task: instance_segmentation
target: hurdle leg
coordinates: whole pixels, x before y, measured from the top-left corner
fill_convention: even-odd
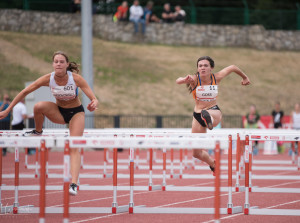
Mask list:
[[[250,214],[249,213],[250,204],[249,203],[249,137],[247,134],[246,138],[245,154],[244,162],[245,160],[245,196],[244,213],[246,215]]]
[[[106,178],[107,172],[107,159],[106,155],[107,151],[107,148],[104,148],[104,152],[103,156],[104,160],[103,173],[103,178]]]
[[[173,164],[174,156],[174,152],[172,148],[170,152],[171,156],[171,163],[170,176],[171,180],[174,176]]]
[[[239,192],[239,186],[240,188],[239,181],[239,170],[240,154],[240,137],[238,133],[237,136],[236,151],[236,184],[235,186],[236,192]]]
[[[135,161],[136,165],[136,169],[139,169],[139,148],[137,148],[136,151],[136,163]]]
[[[253,153],[252,155],[253,147],[253,141],[250,141],[249,144],[249,192],[252,192],[252,165]]]
[[[38,178],[38,173],[39,165],[38,160],[39,152],[37,151],[39,151],[37,147],[36,149],[36,161],[35,165],[36,163],[35,168],[35,178]]]
[[[48,163],[49,159],[49,148],[46,148],[45,154],[46,160],[46,178],[48,178],[49,168],[49,161]]]
[[[39,204],[40,202],[39,213],[39,223],[44,223],[45,221],[45,215],[46,197],[45,193],[46,185],[46,178],[45,174],[46,170],[45,153],[46,148],[45,145],[45,140],[42,140],[41,142],[40,161],[41,168],[40,169],[40,199]]]
[[[228,158],[228,195],[227,212],[228,214],[232,214],[232,209],[233,205],[232,200],[232,137],[233,136],[229,135],[229,141]]]
[[[65,223],[69,222],[69,193],[70,175],[70,153],[69,140],[67,140],[65,141],[64,154],[64,174],[63,172],[64,180],[64,207],[63,218],[63,222]]]
[[[17,147],[15,147],[15,200],[13,206],[13,213],[16,214],[18,213],[19,202],[18,201],[18,195],[19,179],[19,148]]]
[[[298,170],[300,170],[300,153],[299,155],[300,151],[300,141],[298,141]]]
[[[214,202],[215,214],[214,212],[215,223],[219,223],[220,221],[220,162],[220,142],[218,141],[216,142],[215,153],[216,163],[215,170],[216,174],[215,179],[215,191]]]
[[[292,145],[292,164],[296,164],[295,155],[296,154],[295,149],[295,143],[293,140]]]
[[[166,148],[163,148],[163,177],[162,190],[165,191],[166,189]]]
[[[25,169],[29,168],[28,167],[28,148],[25,148]]]
[[[185,169],[189,168],[188,167],[188,150],[186,149],[184,149],[184,157]]]
[[[2,166],[3,158],[2,153],[2,149],[0,146],[0,214],[3,213],[2,210],[2,201],[1,203],[2,195],[2,187],[1,189],[2,185]]]
[[[112,213],[117,213],[117,206],[118,208],[117,199],[117,148],[114,148],[113,151],[113,170],[114,168],[113,175],[113,198],[112,209]]]
[[[84,169],[84,149],[82,148],[80,149],[80,153],[81,157],[80,155],[81,161],[81,167],[79,168]]]
[[[153,186],[152,177],[153,159],[153,150],[151,147],[149,150],[149,191],[152,191],[152,184]]]
[[[134,182],[134,149],[132,148],[130,148],[130,196],[129,209],[129,213],[132,214],[133,212],[134,203],[133,198]]]
[[[179,178],[182,179],[183,171],[183,151],[184,150],[180,149],[180,173]]]

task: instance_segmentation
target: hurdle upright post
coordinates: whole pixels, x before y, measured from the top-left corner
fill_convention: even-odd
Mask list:
[[[133,212],[134,203],[133,198],[134,182],[134,148],[130,148],[130,196],[129,209],[129,213],[132,214]]]
[[[35,178],[38,178],[38,173],[39,165],[38,158],[39,154],[39,150],[40,149],[36,148],[36,156],[35,171]]]
[[[232,200],[232,135],[229,135],[228,137],[229,141],[228,156],[228,197],[227,212],[228,214],[232,214],[232,209],[233,205]]]
[[[149,191],[152,191],[152,184],[153,186],[152,177],[153,161],[153,150],[151,147],[149,150]]]
[[[45,193],[46,189],[46,175],[45,177],[46,170],[45,151],[46,149],[45,144],[45,140],[41,140],[40,159],[40,197],[39,206],[40,204],[39,211],[39,223],[44,223],[45,221],[45,215],[46,197]]]
[[[69,140],[67,140],[65,141],[64,154],[64,170],[63,174],[64,178],[64,204],[63,221],[64,223],[68,223],[69,221],[69,193],[70,175],[70,151]]]
[[[28,149],[26,146],[25,151],[25,169],[29,168],[28,167]]]
[[[19,204],[18,199],[18,195],[19,179],[19,148],[17,147],[15,147],[15,200],[13,206],[13,213],[16,214],[18,213],[18,208]]]
[[[162,191],[165,191],[166,189],[166,148],[163,148],[163,180],[162,187]]]
[[[249,137],[250,136],[246,135],[245,142],[245,152],[244,156],[245,168],[245,199],[244,210],[244,214],[248,215],[249,213],[249,206],[250,208],[249,200]]]
[[[174,149],[172,148],[171,147],[170,152],[171,158],[170,156],[171,162],[170,176],[171,180],[174,176],[173,164],[174,158]]]
[[[107,170],[106,172],[107,166],[107,158],[106,154],[108,149],[106,148],[104,148],[104,152],[103,156],[104,160],[103,169],[103,178],[106,178],[107,174]]]
[[[114,169],[113,174],[113,195],[112,212],[113,214],[117,213],[117,206],[118,208],[117,199],[117,161],[118,157],[117,153],[117,148],[114,148],[113,151],[113,171]]]
[[[300,151],[300,141],[298,141],[298,149],[297,147],[298,154],[297,152],[298,156],[298,170],[300,170],[300,153],[299,155]]]
[[[2,187],[1,189],[2,185],[2,165],[3,159],[2,152],[3,148],[0,147],[0,215],[2,212],[2,203],[1,201],[2,197],[1,195],[2,191]]]
[[[239,169],[240,153],[240,136],[238,132],[237,135],[236,150],[236,187],[235,185],[236,192],[239,192],[239,186],[240,188],[239,181]]]
[[[180,149],[180,173],[179,178],[182,179],[183,171],[183,149]]]
[[[220,162],[220,142],[218,141],[216,142],[215,151],[215,157],[216,161],[215,170],[216,174],[215,179],[215,190],[214,205],[215,211],[214,215],[215,219],[215,223],[219,223],[220,221]]]

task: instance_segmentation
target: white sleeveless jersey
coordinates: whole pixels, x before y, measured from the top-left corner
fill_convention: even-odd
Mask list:
[[[300,113],[296,114],[298,113],[293,112],[293,127],[292,125],[293,129],[299,129],[300,131]]]
[[[78,95],[78,88],[76,85],[71,71],[67,71],[68,79],[68,81],[66,85],[64,86],[60,86],[56,83],[54,78],[55,72],[52,72],[50,78],[49,86],[52,93],[55,98],[59,100],[64,100],[66,101],[71,100],[77,97]]]

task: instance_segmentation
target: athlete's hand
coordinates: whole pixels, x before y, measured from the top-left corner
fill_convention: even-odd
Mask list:
[[[250,81],[248,77],[244,78],[241,82],[241,84],[247,86],[245,85],[250,85],[251,82]]]
[[[0,112],[0,120],[5,119],[3,118],[7,117],[8,113],[7,110],[3,110],[5,111]]]
[[[191,75],[187,75],[184,80],[185,83],[190,84],[194,83],[194,80]]]
[[[87,109],[92,112],[92,111],[96,111],[95,110],[99,108],[97,108],[98,106],[98,100],[96,99],[94,99],[88,104]]]

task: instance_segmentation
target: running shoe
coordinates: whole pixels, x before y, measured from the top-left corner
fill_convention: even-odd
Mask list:
[[[213,167],[209,166],[212,172],[213,172],[213,176],[215,176],[215,167]],[[214,161],[215,166],[216,164],[215,159]]]
[[[71,183],[73,184],[70,184],[69,190],[69,194],[74,196],[77,195],[77,185],[75,183]]]
[[[42,135],[43,131],[43,129],[41,132],[35,131],[37,130],[34,130],[26,132],[22,135],[26,137],[31,136],[38,136]]]
[[[208,129],[211,130],[213,129],[213,126],[210,114],[205,110],[202,110],[201,113],[201,117],[202,119],[205,123]]]

